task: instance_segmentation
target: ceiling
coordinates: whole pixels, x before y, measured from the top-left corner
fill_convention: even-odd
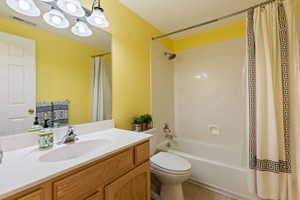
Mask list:
[[[70,27],[66,29],[58,29],[53,27],[49,25],[42,19],[42,15],[38,17],[30,17],[19,14],[11,9],[7,6],[6,1],[2,0],[0,2],[0,17],[10,18],[14,17],[18,17],[31,23],[35,24],[35,27],[42,30],[61,37],[78,42],[82,44],[87,45],[106,52],[111,52],[111,34],[101,29],[96,28],[89,26],[93,32],[93,36],[87,37],[88,38],[75,36],[71,31],[71,26],[75,25],[76,19],[65,14],[66,18],[70,21]],[[40,1],[35,1],[36,5],[41,9],[42,14],[50,10],[50,6]]]
[[[214,19],[234,12],[242,10],[251,6],[262,2],[264,0],[118,0],[154,26],[164,33],[170,32],[204,22],[208,20]],[[245,15],[241,15],[223,21],[216,24],[210,25],[203,28],[198,28],[192,31],[189,31],[172,36],[173,40],[174,39],[193,34],[199,32],[240,21],[245,19]]]

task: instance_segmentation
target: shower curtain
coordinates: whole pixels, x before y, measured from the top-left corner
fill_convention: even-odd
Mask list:
[[[93,57],[92,68],[92,81],[93,85],[92,90],[92,120],[95,121],[107,120],[112,118],[111,114],[112,110],[112,96],[111,92],[112,88],[112,83],[111,76],[112,78],[110,61],[106,60],[103,56],[95,56],[97,57]]]
[[[295,13],[291,10],[291,1],[283,2],[279,1],[248,11],[247,31],[248,47],[248,102],[249,106],[248,111],[249,166],[250,170],[250,189],[259,199],[290,200],[296,200],[300,199],[299,192],[299,169],[300,127],[300,94],[299,35],[296,31]]]

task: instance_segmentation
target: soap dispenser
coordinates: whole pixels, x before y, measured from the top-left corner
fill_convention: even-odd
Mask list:
[[[53,147],[54,140],[53,135],[52,129],[49,128],[48,123],[49,120],[47,118],[44,122],[44,124],[43,128],[39,133],[39,149],[42,150],[49,149]]]

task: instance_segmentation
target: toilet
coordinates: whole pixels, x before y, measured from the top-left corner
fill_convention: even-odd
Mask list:
[[[158,179],[161,183],[161,200],[184,200],[182,188],[182,183],[188,179],[191,175],[191,164],[186,160],[176,155],[166,152],[159,152],[151,157],[150,160],[151,171]]]
[[[161,152],[157,153],[158,141],[159,141],[158,137],[158,133],[155,128],[144,132],[146,134],[153,135],[150,139],[150,152],[151,156],[150,161],[150,166],[152,174],[154,174],[160,182],[161,184],[160,200],[184,200],[182,189],[182,183],[188,179],[191,175],[191,164],[186,160],[174,154],[166,152]]]

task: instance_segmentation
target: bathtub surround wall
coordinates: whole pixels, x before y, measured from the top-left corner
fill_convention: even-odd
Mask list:
[[[240,167],[245,166],[243,161],[245,150],[244,151],[245,139],[245,73],[245,38],[243,37],[205,46],[178,52],[178,57],[175,63],[175,118],[176,132],[183,138],[202,142],[213,146],[217,149],[226,149],[226,152],[230,152],[224,157],[236,160],[230,164]]]
[[[245,68],[246,62],[245,51],[246,45],[245,36],[236,38],[191,49],[176,52],[177,56],[175,60],[171,62],[163,55],[165,49],[157,44],[153,43],[152,58],[152,86],[153,116],[156,124],[161,124],[172,118],[173,113],[175,117],[175,130],[178,137],[172,147],[170,151],[179,155],[185,158],[191,162],[193,166],[193,172],[192,176],[193,180],[241,198],[248,199],[252,198],[248,191],[247,183],[245,144],[245,121],[246,91]],[[163,141],[162,132],[157,132],[160,136],[158,141]],[[175,100],[173,107],[168,104],[173,104],[172,95]],[[164,116],[163,113],[168,113],[168,116]]]
[[[245,130],[246,86],[246,76],[245,72],[246,62],[245,52],[246,44],[245,36],[221,42],[177,52],[177,58],[175,62],[175,129],[180,138],[177,141],[173,146],[174,152],[188,159],[193,164],[193,170],[192,179],[201,183],[239,197],[251,199],[251,195],[248,192],[246,166]]]
[[[163,54],[169,49],[167,49],[157,42],[153,40],[152,44],[151,57],[151,84],[152,92],[151,96],[152,100],[152,113],[154,121],[153,123],[155,128],[156,128],[156,132],[155,136],[152,140],[158,143],[162,142],[164,140],[163,127],[164,123],[168,123],[169,127],[174,130],[174,65],[175,60],[170,60]]]

